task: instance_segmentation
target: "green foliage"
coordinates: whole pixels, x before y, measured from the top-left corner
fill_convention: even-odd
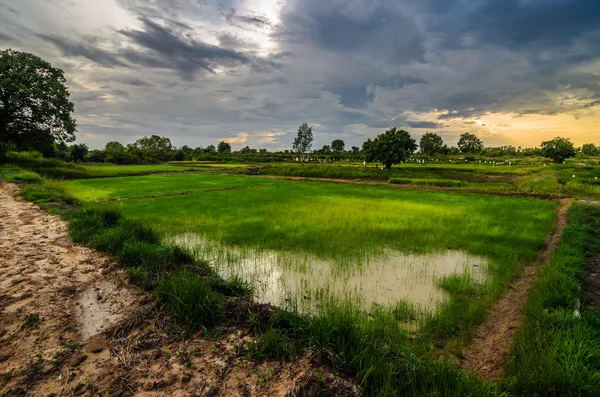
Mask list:
[[[212,291],[206,280],[194,273],[187,271],[182,271],[172,276],[168,276],[160,280],[156,289],[159,301],[164,303],[175,317],[189,326],[192,330],[196,330],[200,328],[214,325],[223,314],[224,308],[224,302],[222,297]]]
[[[557,137],[552,140],[542,142],[541,147],[542,155],[553,160],[557,163],[562,163],[568,158],[576,156],[576,151],[574,146],[570,139],[566,138]]]
[[[600,396],[600,317],[598,313],[586,306],[585,297],[581,288],[588,260],[600,253],[600,207],[575,204],[569,211],[569,224],[562,232],[560,245],[551,255],[536,281],[525,311],[525,321],[518,333],[513,349],[513,355],[507,366],[507,378],[504,382],[511,390],[520,395],[571,396]]]
[[[333,151],[334,152],[339,153],[343,152],[345,148],[345,144],[343,140],[339,139],[332,141],[331,148]]]
[[[484,144],[476,135],[469,133],[463,133],[460,137],[457,146],[461,153],[477,153],[481,152],[484,148]]]
[[[83,144],[75,144],[71,146],[70,145],[69,151],[70,149],[70,155],[72,160],[78,162],[83,162],[85,159],[89,151],[87,145]]]
[[[437,134],[433,133],[426,133],[421,137],[419,145],[421,153],[431,156],[434,154],[442,153],[445,149],[443,140],[441,136]]]
[[[305,160],[305,154],[310,152],[312,145],[313,140],[313,136],[312,127],[309,127],[307,123],[303,123],[298,129],[297,137],[295,139],[293,143],[293,150],[300,155],[300,160],[303,161]]]
[[[393,178],[389,179],[389,184],[411,185],[428,186],[451,187],[461,187],[466,185],[465,183],[459,180],[433,179],[421,179],[399,178]]]
[[[581,149],[581,153],[587,156],[600,156],[600,147],[599,147],[592,143],[588,143],[583,145]]]
[[[222,141],[218,143],[217,149],[218,153],[231,153],[231,146],[229,143]]]
[[[417,148],[416,142],[406,130],[397,130],[396,127],[392,127],[383,134],[378,135],[374,140],[368,139],[363,145],[363,150],[365,153],[367,161],[379,161],[383,163],[387,169],[391,168],[393,164],[404,162]]]
[[[42,177],[38,174],[34,172],[30,171],[20,171],[15,173],[6,179],[10,182],[21,183],[38,183],[42,181]]]
[[[18,141],[20,135],[26,132],[38,135],[48,135],[52,140],[60,142],[68,142],[73,140],[76,127],[75,121],[71,116],[74,110],[74,105],[69,100],[69,96],[62,70],[55,68],[49,63],[32,54],[7,49],[0,52],[0,118],[0,162],[6,160],[6,153],[9,145]]]

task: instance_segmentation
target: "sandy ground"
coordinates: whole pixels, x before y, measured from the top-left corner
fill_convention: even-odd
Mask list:
[[[190,339],[184,339],[173,324],[155,308],[146,294],[127,285],[125,275],[113,266],[109,259],[89,249],[71,243],[66,232],[66,224],[56,217],[46,214],[34,205],[15,198],[17,186],[9,184],[0,184],[0,396],[64,396],[68,395],[115,396],[127,395],[156,396],[308,396],[316,395],[355,396],[360,394],[358,388],[346,379],[334,373],[321,356],[308,354],[296,362],[288,363],[272,362],[256,363],[239,352],[250,339],[246,331],[232,329],[218,329],[208,336],[200,334]]]
[[[486,379],[496,379],[502,376],[504,363],[508,358],[517,330],[523,321],[525,305],[539,269],[547,260],[549,255],[558,245],[560,241],[560,234],[567,224],[567,215],[569,200],[565,200],[559,209],[552,234],[548,237],[545,248],[538,259],[537,263],[526,267],[521,277],[512,284],[506,295],[497,302],[491,311],[486,322],[481,325],[475,330],[473,339],[465,349],[464,357],[462,361],[462,367]]]

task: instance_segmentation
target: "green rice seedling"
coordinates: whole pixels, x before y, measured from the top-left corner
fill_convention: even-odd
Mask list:
[[[212,291],[206,279],[194,273],[184,270],[171,276],[166,276],[160,280],[156,288],[156,293],[159,301],[165,304],[171,313],[178,319],[186,324],[193,330],[214,325],[220,319],[223,314],[224,308],[224,299],[219,295]]]
[[[225,279],[218,277],[211,278],[210,285],[212,289],[227,296],[238,297],[253,298],[255,291],[255,287],[251,283],[244,279],[235,275]]]

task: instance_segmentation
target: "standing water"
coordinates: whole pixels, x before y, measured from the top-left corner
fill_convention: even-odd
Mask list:
[[[461,251],[450,250],[424,254],[407,254],[387,248],[382,255],[360,260],[353,264],[341,264],[333,260],[325,260],[310,254],[228,246],[194,233],[184,233],[170,238],[175,244],[192,250],[199,258],[207,260],[223,278],[237,276],[255,286],[256,300],[282,307],[294,301],[302,311],[315,309],[330,298],[349,300],[368,310],[373,305],[392,306],[402,299],[424,309],[434,309],[447,298],[447,294],[436,284],[441,277],[454,274],[467,275],[476,282],[483,282],[487,268],[487,261],[484,257],[473,256]]]

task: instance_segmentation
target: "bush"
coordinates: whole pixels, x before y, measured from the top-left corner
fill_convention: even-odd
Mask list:
[[[177,318],[193,329],[197,329],[207,326],[214,325],[223,312],[224,306],[223,297],[214,293],[209,286],[207,281],[198,275],[184,270],[171,277],[167,277],[161,280],[157,287],[157,296],[160,302],[164,303],[171,313]]]
[[[391,184],[408,185],[428,186],[449,187],[461,187],[467,184],[458,180],[436,179],[422,179],[400,178],[392,178],[387,181]]]
[[[22,183],[39,183],[42,181],[42,177],[38,174],[34,172],[30,171],[21,171],[8,177],[7,179],[9,182]]]

